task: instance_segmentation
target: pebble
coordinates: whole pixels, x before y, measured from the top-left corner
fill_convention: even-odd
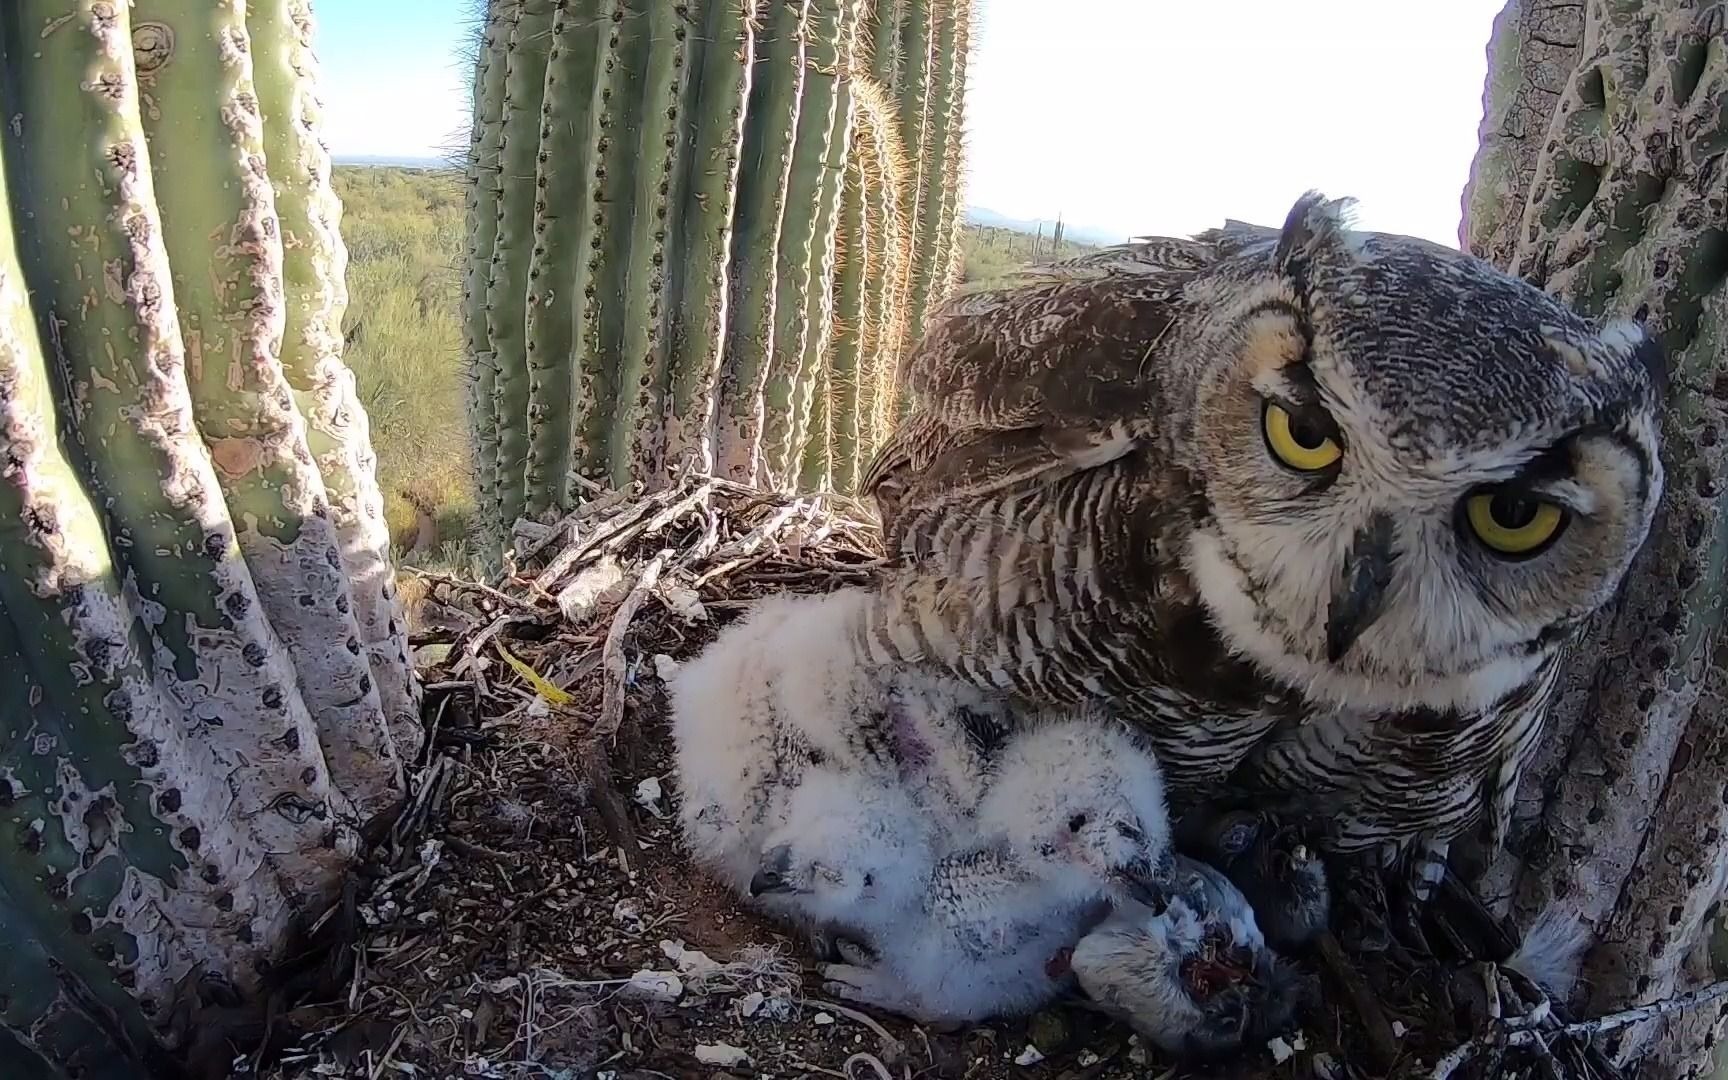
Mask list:
[[[1099,1055],[1088,1049],[1080,1052],[1077,1059],[1078,1065],[1083,1068],[1089,1068],[1096,1065],[1102,1060]]]
[[[831,1015],[825,1012],[817,1012],[813,1017],[813,1023],[817,1026],[825,1026],[835,1024],[835,1018]]]
[[[1022,1067],[1034,1065],[1044,1060],[1044,1056],[1034,1045],[1028,1044],[1014,1060],[1015,1064]]]
[[[749,1055],[741,1048],[725,1044],[698,1044],[694,1051],[696,1059],[703,1064],[726,1068],[744,1065],[749,1062]]]
[[[752,991],[737,1002],[738,1011],[746,1018],[753,1016],[762,1006],[765,1000],[765,995],[759,991]]]

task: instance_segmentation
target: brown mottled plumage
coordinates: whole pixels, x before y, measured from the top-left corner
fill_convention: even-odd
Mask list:
[[[1104,698],[1147,731],[1178,805],[1230,782],[1301,814],[1324,849],[1400,854],[1419,841],[1432,856],[1477,823],[1499,843],[1516,779],[1536,741],[1563,647],[1612,594],[1647,532],[1663,482],[1656,445],[1662,359],[1656,340],[1636,323],[1589,323],[1541,292],[1467,255],[1414,238],[1350,230],[1341,203],[1305,195],[1280,230],[1236,223],[1195,237],[1110,249],[1035,272],[1025,283],[959,298],[933,323],[904,373],[913,408],[866,475],[897,563],[879,587],[870,644],[879,659],[929,663],[1040,702]]]

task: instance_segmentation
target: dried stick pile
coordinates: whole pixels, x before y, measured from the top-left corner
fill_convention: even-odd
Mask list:
[[[650,495],[596,491],[579,511],[552,525],[518,528],[515,564],[492,586],[408,570],[404,587],[426,690],[427,751],[411,775],[412,794],[330,921],[350,926],[334,951],[343,983],[274,1016],[262,1049],[236,1045],[238,1073],[282,1077],[599,1077],[832,1076],[853,1078],[1182,1076],[1128,1032],[1087,1009],[1067,1003],[1025,1019],[942,1033],[823,999],[808,957],[776,927],[753,916],[691,866],[677,839],[662,678],[759,597],[781,591],[817,592],[870,581],[882,562],[877,530],[867,511],[846,499],[771,496],[722,480],[693,475]],[[1298,1034],[1252,1051],[1227,1071],[1236,1076],[1615,1076],[1605,1059],[1562,1031],[1568,1018],[1518,975],[1484,961],[1507,955],[1514,940],[1454,883],[1416,931],[1417,945],[1364,914],[1385,909],[1369,882],[1345,885],[1344,940],[1378,942],[1369,952],[1330,947],[1309,962],[1317,991]]]

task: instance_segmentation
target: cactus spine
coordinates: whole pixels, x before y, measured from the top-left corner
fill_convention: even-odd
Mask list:
[[[1670,382],[1663,435],[1667,481],[1663,510],[1612,618],[1598,621],[1563,681],[1538,758],[1523,779],[1512,831],[1514,852],[1562,851],[1561,860],[1506,854],[1492,869],[1488,895],[1508,896],[1522,922],[1552,903],[1595,930],[1584,973],[1592,1015],[1685,990],[1694,950],[1728,880],[1728,813],[1721,796],[1728,760],[1718,697],[1728,524],[1722,493],[1728,478],[1728,369],[1728,5],[1677,0],[1585,5],[1582,15],[1543,0],[1519,0],[1496,21],[1483,121],[1519,119],[1482,143],[1465,196],[1467,247],[1511,267],[1590,315],[1638,318],[1658,334],[1667,350]],[[1653,1029],[1649,1024],[1618,1035],[1612,1047],[1623,1062],[1653,1050],[1642,1063],[1651,1075],[1698,1073],[1720,1016],[1711,1010]],[[1556,96],[1531,93],[1551,86],[1557,69],[1566,75]],[[1574,36],[1549,35],[1550,15]],[[1600,888],[1574,890],[1574,880],[1598,881]]]
[[[0,141],[0,453],[0,656],[7,673],[0,703],[0,877],[0,1037],[9,1070],[139,1076],[163,1065],[157,1023],[198,968],[250,989],[295,920],[327,898],[358,841],[352,824],[400,795],[400,757],[391,720],[411,723],[416,690],[408,679],[386,564],[361,518],[377,511],[367,434],[337,355],[343,257],[310,95],[310,15],[304,0],[212,5],[181,0],[18,0],[0,21],[7,127]]]
[[[654,483],[685,460],[744,480],[783,487],[851,482],[880,425],[869,409],[892,415],[893,389],[867,387],[868,379],[893,376],[902,342],[876,330],[909,327],[910,292],[897,253],[925,234],[922,304],[935,304],[945,292],[957,204],[959,97],[970,8],[924,0],[714,0],[670,5],[639,0],[557,0],[549,18],[552,61],[542,64],[536,205],[524,227],[511,159],[521,159],[519,105],[533,94],[522,74],[535,66],[520,10],[509,33],[498,32],[521,0],[492,0],[477,78],[470,176],[474,205],[496,209],[497,233],[487,236],[483,211],[471,220],[470,291],[490,266],[487,325],[470,318],[469,345],[481,381],[496,353],[495,412],[475,411],[476,443],[484,450],[494,416],[498,454],[480,459],[483,486],[492,461],[499,492],[492,528],[503,534],[519,515],[541,516],[569,506],[579,490],[566,476]],[[861,94],[893,101],[875,161],[910,162],[936,154],[919,183],[877,164],[852,188]],[[936,46],[945,69],[934,71],[940,141],[927,146],[923,121]],[[911,155],[903,147],[898,109],[915,101],[919,135]],[[486,163],[496,146],[505,181],[493,185]],[[911,39],[921,40],[922,65],[900,62]],[[859,275],[842,288],[851,247],[860,253]],[[515,392],[515,372],[527,372],[524,394]]]

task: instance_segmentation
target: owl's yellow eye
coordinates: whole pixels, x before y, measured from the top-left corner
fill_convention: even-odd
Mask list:
[[[1538,553],[1557,537],[1567,518],[1560,507],[1526,492],[1510,489],[1496,489],[1469,496],[1466,501],[1465,516],[1472,532],[1491,551],[1505,556],[1526,557]]]
[[[1263,433],[1269,449],[1278,460],[1290,468],[1305,472],[1317,472],[1331,467],[1342,457],[1342,449],[1323,413],[1316,411],[1296,416],[1278,404],[1268,401],[1263,407]]]

